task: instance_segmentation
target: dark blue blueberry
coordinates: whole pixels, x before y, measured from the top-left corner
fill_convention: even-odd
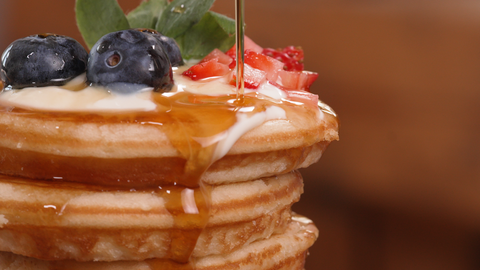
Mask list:
[[[57,85],[64,85],[70,80],[85,72],[88,56],[86,50],[75,40],[69,37],[52,34],[40,34],[26,37],[15,41],[7,47],[2,56],[0,76],[7,89],[19,89],[27,87]]]
[[[136,30],[138,30],[145,33],[148,33],[152,35],[158,39],[161,43],[170,60],[173,67],[176,67],[184,65],[184,62],[182,57],[181,52],[175,40],[166,36],[163,35],[157,31],[151,29],[141,28],[140,28]]]
[[[169,91],[173,86],[173,78],[171,64],[159,41],[150,35],[136,30],[123,30],[105,35],[94,45],[90,53],[87,69],[87,81],[94,85],[99,85],[108,88],[112,91],[122,93],[129,93],[134,92],[146,87],[153,87],[157,91]]]

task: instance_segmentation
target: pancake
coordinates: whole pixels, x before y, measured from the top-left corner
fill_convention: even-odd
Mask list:
[[[297,216],[288,224],[287,230],[281,234],[276,234],[267,239],[259,240],[228,254],[207,256],[193,259],[190,264],[179,264],[169,261],[155,260],[147,260],[142,262],[122,261],[106,263],[98,262],[53,261],[44,261],[4,252],[0,252],[0,269],[7,270],[78,270],[88,269],[93,270],[99,269],[106,270],[139,270],[174,269],[185,270],[189,269],[206,270],[214,269],[271,270],[300,270],[304,269],[304,263],[307,253],[307,249],[311,246],[318,236],[318,231],[311,221]]]
[[[183,181],[177,178],[184,172],[185,165],[189,159],[191,143],[182,133],[201,133],[201,131],[188,131],[198,127],[200,122],[204,123],[210,121],[207,115],[192,122],[189,117],[183,117],[182,128],[171,131],[175,126],[168,126],[159,120],[160,116],[150,113],[127,114],[123,116],[37,112],[33,114],[28,110],[0,108],[0,170],[3,174],[38,179],[59,179],[78,182],[131,187],[164,185]],[[212,185],[249,180],[285,173],[295,169],[307,167],[318,160],[329,143],[338,139],[338,122],[333,115],[321,111],[314,107],[277,105],[288,112],[288,118],[267,121],[249,131],[238,139],[225,156],[215,161],[201,177],[202,181]],[[233,121],[234,115],[224,116],[228,121]],[[212,121],[222,127],[222,121]],[[226,130],[230,127],[226,126],[220,130]],[[215,116],[220,113],[212,112]]]
[[[1,177],[0,186],[0,250],[48,260],[71,259],[79,261],[88,261],[143,260],[149,258],[172,258],[172,249],[176,248],[170,239],[178,234],[187,234],[196,229],[176,223],[172,213],[172,208],[168,205],[169,195],[151,190],[139,191],[99,191],[87,186],[59,183],[55,186],[8,177]],[[269,237],[274,232],[283,232],[290,217],[290,206],[299,199],[303,189],[301,175],[295,171],[284,175],[245,182],[211,187],[211,198],[210,217],[197,242],[192,256],[203,256],[228,253],[255,240]]]

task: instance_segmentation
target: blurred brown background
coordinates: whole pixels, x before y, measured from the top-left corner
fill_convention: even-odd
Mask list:
[[[305,193],[295,210],[312,218],[320,229],[320,238],[311,250],[305,269],[480,269],[480,130],[480,5],[478,1],[456,0],[246,0],[246,34],[262,46],[275,48],[299,44],[305,49],[305,68],[321,74],[311,90],[335,109],[341,120],[341,141],[333,143],[319,163],[303,172],[306,184]],[[75,23],[74,0],[0,0],[0,47],[3,51],[12,40],[36,33],[51,32],[68,35],[78,40],[82,40]],[[217,0],[214,10],[234,17],[234,0]],[[139,0],[119,0],[126,12],[138,5]]]

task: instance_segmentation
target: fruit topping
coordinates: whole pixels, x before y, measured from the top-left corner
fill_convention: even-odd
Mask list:
[[[260,84],[264,82],[267,76],[267,72],[264,71],[259,69],[254,68],[247,64],[245,64],[244,69],[244,87],[246,88],[253,89],[257,89],[260,85]],[[230,84],[235,86],[236,84],[236,75],[233,75]]]
[[[110,33],[104,36],[93,46],[89,56],[87,71],[87,82],[96,85],[104,86],[114,92],[121,93],[130,93],[135,92],[147,87],[152,87],[157,91],[163,92],[168,91],[173,87],[172,68],[170,61],[159,40],[151,34],[131,29]]]
[[[214,50],[202,59],[201,62],[204,62],[214,58],[218,58],[218,62],[226,65],[230,65],[233,61],[233,59],[229,56],[224,53],[218,49],[214,49]]]
[[[290,91],[286,91],[287,97],[289,100],[294,101],[300,102],[307,105],[314,106],[314,107],[318,106],[318,95],[313,94],[309,92],[300,90],[294,90]]]
[[[263,49],[246,36],[245,42],[244,63],[245,63],[244,76],[245,88],[257,89],[261,83],[267,81],[271,84],[283,90],[309,90],[310,86],[317,78],[318,74],[314,72],[304,71],[303,60],[304,57],[303,50],[299,47],[290,46],[283,49]],[[182,74],[189,77],[193,80],[222,76],[230,73],[231,78],[230,85],[236,85],[236,77],[234,72],[236,65],[236,52],[235,45],[225,53],[216,49],[206,56],[198,63]]]
[[[181,74],[190,78],[194,81],[207,78],[214,77],[222,76],[229,73],[230,69],[229,65],[233,62],[232,58],[227,55],[218,49],[214,49],[213,51],[206,56],[197,64],[191,67],[187,70]]]
[[[258,53],[262,53],[263,49],[263,48],[258,45],[252,40],[246,36],[244,38],[244,51],[248,50],[253,51]],[[228,66],[231,68],[235,68],[236,66],[236,45],[234,45],[224,54],[226,54],[232,58],[233,60],[231,64]]]
[[[72,79],[85,72],[88,56],[86,50],[75,40],[66,36],[51,34],[40,34],[26,37],[15,41],[7,47],[2,56],[2,60],[0,76],[5,85],[5,89],[19,89],[27,87],[54,86],[64,85]]]
[[[244,50],[250,50],[255,52],[260,53],[263,51],[263,48],[257,44],[252,40],[249,37],[245,36],[244,39]],[[236,57],[236,45],[235,45],[229,49],[226,53],[228,55],[235,59]]]
[[[288,90],[309,90],[310,85],[317,79],[318,73],[306,71],[290,71],[280,70],[278,74],[279,74],[279,78],[278,78],[277,82],[283,89]]]
[[[151,29],[143,28],[139,28],[135,30],[150,34],[159,40],[173,67],[176,67],[184,65],[184,63],[179,46],[178,45],[174,39],[168,37],[163,35],[159,32]]]
[[[278,76],[278,72],[282,70],[283,64],[279,61],[271,57],[250,50],[246,50],[244,57],[245,64],[249,65],[253,68],[261,70],[266,72],[266,76],[268,80],[272,81],[276,80]]]
[[[303,61],[304,57],[303,50],[299,47],[289,46],[283,49],[279,49],[275,50],[276,49],[267,48],[263,49],[263,54],[269,56],[278,60],[284,64],[283,69],[289,71],[303,71],[304,67]]]
[[[229,66],[219,62],[219,58],[213,58],[207,61],[203,61],[191,67],[182,74],[190,78],[195,81],[207,78],[214,77],[222,76],[228,73],[230,71]]]

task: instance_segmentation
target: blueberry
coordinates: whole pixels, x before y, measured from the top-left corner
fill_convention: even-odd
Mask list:
[[[26,37],[15,41],[7,47],[2,56],[1,61],[1,69],[0,76],[7,89],[19,89],[27,87],[57,85],[64,85],[70,80],[85,72],[88,56],[86,50],[75,40],[69,37],[52,34],[40,34]]]
[[[136,30],[122,30],[124,31],[112,32],[102,37],[93,47],[90,53],[87,68],[87,81],[94,85],[104,86],[114,92],[125,93],[129,93],[134,92],[146,87],[154,87],[156,91],[169,91],[173,86],[173,78],[171,64],[159,41],[150,35]]]
[[[176,67],[184,65],[184,62],[179,48],[178,45],[174,39],[168,37],[163,35],[157,31],[150,29],[142,28],[138,28],[140,29],[136,29],[136,30],[153,35],[156,38],[160,41],[168,56],[170,60],[173,67]]]

